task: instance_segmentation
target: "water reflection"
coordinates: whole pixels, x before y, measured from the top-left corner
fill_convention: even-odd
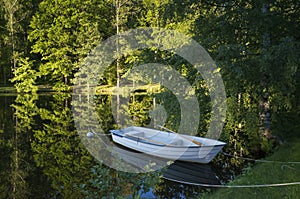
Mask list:
[[[178,182],[183,184],[200,185],[210,185],[220,184],[219,180],[216,174],[208,164],[203,164],[187,162],[177,161],[171,161],[160,158],[155,157],[139,152],[126,148],[120,145],[114,144],[113,148],[113,152],[112,154],[121,159],[129,163],[134,167],[138,167],[139,170],[143,170],[146,172],[160,170],[163,178],[174,182]],[[168,165],[165,167],[165,161],[168,161]],[[154,163],[153,158],[156,158]]]
[[[204,183],[217,183],[214,172],[208,166],[190,164],[188,165],[175,162],[168,167],[164,167],[157,171],[137,174],[117,171],[108,167],[97,160],[87,151],[75,128],[71,108],[71,96],[67,94],[54,94],[52,95],[34,95],[0,96],[0,153],[1,157],[0,172],[0,198],[83,198],[87,197],[94,198],[125,196],[137,196],[150,191],[154,196],[162,198],[176,198],[180,195],[189,198],[194,196],[203,189],[198,187],[185,185],[181,183],[173,183],[169,179],[197,182],[201,180],[211,180]],[[156,159],[154,165],[153,160],[136,153],[114,145],[110,151],[114,156],[114,160],[120,159],[128,161],[132,164],[135,160],[138,169],[145,169],[145,171],[156,170],[164,160]],[[114,127],[114,121],[111,111],[111,96],[98,96],[96,100],[98,104],[97,111],[99,122],[105,132]],[[149,122],[146,109],[141,111],[135,110],[134,117],[137,125]],[[134,103],[140,106],[149,107],[153,101],[150,97],[136,97]],[[104,153],[100,145],[98,153]],[[129,111],[134,111],[132,106]],[[119,164],[118,160],[113,163]]]
[[[210,166],[206,164],[190,163],[176,161],[168,167],[166,171],[163,172],[163,177],[168,180],[185,184],[196,185],[211,185],[220,184],[219,180],[215,173]]]
[[[164,184],[169,184],[166,188],[172,190],[170,193],[165,191],[161,192],[159,190],[151,189],[147,194],[139,193],[146,197],[152,197],[156,195],[156,197],[165,198],[178,198],[180,194],[180,198],[188,198],[191,196],[190,194],[195,192],[194,187],[186,185],[201,186],[206,186],[220,184],[219,179],[216,174],[213,170],[208,164],[190,163],[179,161],[169,161],[169,165],[165,166],[165,160],[161,158],[157,158],[155,162],[152,162],[153,157],[149,155],[138,152],[124,147],[120,145],[115,144],[113,148],[114,155],[120,158],[135,167],[139,170],[143,169],[147,172],[152,169],[164,179]],[[198,186],[198,193],[200,190]],[[164,167],[161,169],[162,164]]]
[[[119,145],[114,144],[112,150],[112,155],[118,160],[122,160],[124,161],[119,161],[117,162],[122,162],[121,165],[125,165],[122,163],[126,161],[131,168],[136,168],[137,173],[144,172],[157,171],[155,170],[163,169],[166,165],[171,164],[174,162],[168,160],[152,156],[125,148]],[[134,169],[129,169],[132,170]]]
[[[49,181],[40,168],[35,165],[35,160],[32,154],[31,145],[30,145],[33,140],[32,130],[36,124],[34,119],[37,114],[36,103],[38,98],[35,94],[34,96],[28,95],[21,95],[17,96],[0,96],[0,151],[1,155],[0,168],[0,198],[47,198],[53,190],[50,185]]]

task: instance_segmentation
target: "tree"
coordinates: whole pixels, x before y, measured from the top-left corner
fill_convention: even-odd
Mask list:
[[[95,0],[87,0],[83,1],[77,0],[67,0],[69,1],[59,0],[54,2],[50,0],[46,0],[41,2],[38,10],[33,17],[30,24],[31,31],[28,38],[33,42],[32,53],[39,54],[42,58],[39,67],[41,75],[47,79],[47,82],[51,82],[56,90],[68,90],[75,72],[77,71],[81,61],[89,52],[94,47],[98,44],[101,38],[107,36],[101,32],[105,33],[109,32],[108,24],[109,16],[106,16],[108,8],[105,1],[100,3]]]
[[[11,52],[10,51],[11,57],[11,68],[14,69],[16,68],[16,40],[15,35],[19,28],[20,27],[16,27],[17,25],[18,19],[16,15],[17,11],[19,11],[20,10],[22,5],[20,3],[18,0],[11,1],[9,0],[5,0],[3,1],[5,10],[6,13],[5,18],[7,22],[7,27],[9,36],[8,41],[8,45],[10,46]]]
[[[247,1],[224,2],[212,1],[207,2],[201,1],[200,3],[204,9],[197,19],[195,29],[194,29],[197,40],[206,47],[221,69],[222,75],[226,88],[228,106],[226,127],[224,135],[228,136],[228,142],[233,145],[238,154],[264,154],[270,150],[272,146],[271,138],[275,135],[268,131],[261,131],[259,127],[265,129],[269,129],[270,125],[274,125],[276,114],[271,117],[271,124],[267,119],[270,115],[268,109],[274,114],[278,109],[277,105],[283,107],[291,101],[293,101],[293,95],[297,70],[295,66],[297,65],[296,54],[291,52],[293,48],[296,53],[298,46],[297,36],[291,31],[299,29],[299,25],[293,22],[300,13],[295,10],[300,5],[294,1],[285,2],[279,1],[272,2],[266,1]],[[289,89],[285,89],[286,97],[282,98],[278,94],[283,92],[283,88],[288,85]],[[284,47],[282,40],[289,44],[290,49]],[[277,100],[281,101],[281,105],[278,104],[275,106]]]
[[[3,67],[3,84],[7,84],[9,79],[13,77],[12,70],[16,70],[18,57],[24,57],[29,56],[29,49],[30,47],[27,39],[28,31],[28,25],[31,17],[36,7],[40,0],[32,0],[28,1],[20,0],[4,0],[0,2],[0,15],[1,19],[0,28],[0,42],[3,44],[1,50],[1,58],[0,63]]]
[[[10,74],[9,75],[10,69],[10,65],[8,68],[7,64],[8,60],[7,61],[8,53],[7,55],[8,51],[7,46],[5,40],[7,35],[8,35],[6,27],[5,28],[6,24],[5,15],[4,4],[2,1],[0,4],[0,43],[2,47],[0,50],[0,65],[2,70],[1,72],[0,79],[2,80],[0,83],[1,84],[5,85],[8,83],[7,80],[9,78]]]
[[[19,66],[13,70],[14,78],[11,79],[12,82],[15,82],[15,86],[17,90],[17,92],[24,92],[26,93],[31,92],[35,92],[39,89],[38,88],[36,85],[36,81],[38,77],[38,73],[33,68],[33,61],[30,61],[28,57],[26,58],[22,58],[20,57],[17,64]]]

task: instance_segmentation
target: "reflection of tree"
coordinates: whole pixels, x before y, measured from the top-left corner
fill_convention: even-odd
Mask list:
[[[7,183],[8,187],[6,192],[7,194],[6,198],[29,198],[34,195],[36,197],[44,197],[45,190],[48,191],[47,188],[48,186],[42,175],[40,175],[39,170],[33,166],[34,162],[33,162],[30,149],[31,131],[34,126],[35,122],[34,118],[37,114],[37,109],[36,102],[39,96],[35,95],[18,95],[14,102],[12,106],[15,114],[14,118],[5,116],[9,119],[14,122],[14,127],[7,129],[9,133],[8,142],[6,150],[10,153],[10,159],[4,160],[10,164],[6,171],[9,171]],[[37,187],[43,187],[43,191]]]
[[[112,109],[111,104],[112,96],[104,95],[97,95],[95,100],[97,116],[98,116],[98,120],[100,124],[101,127],[103,128],[104,132],[108,132],[113,125],[114,123],[114,119],[112,113]]]
[[[18,95],[15,101],[16,103],[11,106],[15,108],[15,116],[14,120],[15,124],[15,130],[12,143],[13,152],[11,154],[11,172],[10,176],[11,184],[11,198],[17,198],[28,197],[30,193],[27,180],[25,179],[29,176],[29,172],[28,168],[30,168],[29,163],[24,160],[28,159],[29,151],[28,142],[26,142],[30,137],[29,131],[33,123],[33,117],[36,113],[35,110],[35,102],[37,99],[37,95]]]
[[[139,194],[148,192],[150,188],[154,187],[156,185],[160,182],[160,178],[161,172],[151,172],[145,173],[135,174],[124,172],[120,172],[110,169],[103,165],[97,164],[91,169],[92,177],[87,184],[83,184],[81,188],[84,188],[84,194],[90,198],[116,198],[119,196],[128,196],[132,195],[132,198],[137,198]]]
[[[153,99],[151,96],[147,95],[140,95],[133,93],[127,95],[126,97],[125,95],[119,96],[119,100],[120,104],[116,103],[115,102],[117,97],[118,100],[118,96],[113,96],[111,100],[112,106],[114,110],[114,117],[119,119],[116,119],[118,126],[118,128],[124,128],[132,125],[139,126],[145,126],[149,124],[150,122],[149,111],[153,104]],[[117,107],[120,106],[119,108]]]
[[[10,184],[9,180],[10,178],[9,174],[11,173],[10,156],[13,150],[13,145],[12,147],[13,139],[13,134],[8,130],[13,129],[14,125],[12,119],[13,111],[14,110],[6,108],[12,103],[13,99],[9,97],[0,96],[0,100],[0,153],[1,158],[0,167],[0,198],[8,198],[9,196],[9,192]]]
[[[133,165],[129,165],[115,157],[110,149],[112,147],[110,141],[103,135],[115,126],[115,122],[113,116],[114,108],[114,96],[98,95],[93,98],[87,95],[79,94],[74,96],[74,100],[72,103],[78,133],[79,133],[83,142],[91,154],[104,163],[95,165],[92,169],[90,180],[86,182],[82,181],[82,190],[85,195],[91,198],[101,198],[105,197],[110,198],[127,195],[137,195],[142,188],[146,191],[149,187],[153,187],[159,180],[159,173],[134,174],[121,172],[117,171],[106,166],[104,164],[112,166],[114,168],[118,168],[122,166],[124,168],[129,166],[133,167]],[[122,104],[121,115],[130,120],[136,117],[136,125],[145,125],[149,119],[148,112],[152,103],[152,98],[148,96],[136,96],[125,99],[126,103]],[[92,128],[99,136],[95,136],[94,138],[86,138],[86,132]],[[94,99],[94,104],[90,101]],[[95,119],[95,116],[97,121],[91,121]],[[91,119],[90,115],[94,115]],[[125,122],[131,122],[126,120]],[[132,170],[130,167],[128,170]],[[94,105],[95,111],[93,108]]]
[[[42,168],[44,173],[52,182],[52,187],[65,198],[80,198],[81,193],[77,186],[87,179],[89,173],[87,168],[91,167],[92,159],[87,153],[80,143],[80,141],[73,127],[70,106],[70,95],[57,94],[54,95],[49,108],[40,108],[39,110],[40,116],[43,122],[43,126],[38,130],[35,131],[34,136],[34,140],[31,145],[33,150],[35,153],[34,157],[37,165]]]
[[[153,103],[153,99],[152,97],[143,95],[144,96],[139,95],[135,95],[131,98],[129,106],[129,113],[132,117],[134,124],[138,126],[144,126],[148,125],[150,120],[149,115],[149,111]]]
[[[206,191],[203,188],[195,186],[188,186],[180,184],[165,180],[164,179],[160,185],[156,187],[155,191],[155,195],[159,198],[194,198],[198,193]]]

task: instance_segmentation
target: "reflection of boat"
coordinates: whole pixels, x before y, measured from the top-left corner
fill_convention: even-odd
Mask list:
[[[116,159],[124,160],[118,162],[118,169],[123,171],[132,172],[138,172],[136,173],[142,172],[146,172],[158,170],[163,168],[171,163],[171,161],[169,160],[153,156],[148,155],[140,152],[129,149],[120,145],[114,144],[111,153]]]
[[[159,170],[162,172],[162,177],[168,180],[177,182],[185,184],[193,184],[198,185],[196,184],[202,185],[219,184],[219,181],[217,177],[215,172],[212,170],[208,164],[203,164],[188,162],[179,161],[171,162],[164,159],[152,156],[135,151],[131,150],[120,145],[113,145],[112,155],[116,157],[121,159],[129,165],[136,169],[137,172],[143,172]],[[121,163],[119,167],[123,167]]]
[[[211,161],[218,153],[223,147],[226,143],[220,141],[199,137],[180,134],[172,132],[168,132],[141,127],[137,127],[133,126],[119,130],[111,130],[112,136],[113,141],[117,143],[132,149],[151,155],[173,160],[189,161],[190,162],[207,163]]]
[[[163,173],[163,178],[164,178],[171,181],[179,182],[184,184],[199,185],[201,186],[206,185],[213,185],[218,184],[220,183],[218,178],[215,173],[208,164],[190,163],[180,161],[176,161],[168,167]]]

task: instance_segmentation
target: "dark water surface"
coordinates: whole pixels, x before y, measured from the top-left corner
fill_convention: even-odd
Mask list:
[[[78,135],[74,126],[71,104],[72,97],[68,94],[24,95],[15,96],[0,96],[0,163],[0,198],[101,198],[116,198],[120,196],[124,197],[141,195],[147,198],[194,198],[206,189],[200,187],[183,184],[177,181],[210,184],[218,184],[226,180],[231,176],[229,167],[224,165],[220,156],[210,165],[176,162],[161,170],[153,172],[135,174],[117,171],[103,164],[91,155],[86,149]],[[99,122],[106,131],[114,127],[114,118],[111,111],[111,96],[103,96],[96,99],[99,104]],[[151,98],[146,97],[140,100],[135,106],[144,108],[136,108],[133,114],[138,126],[150,122],[145,108],[152,106]]]

